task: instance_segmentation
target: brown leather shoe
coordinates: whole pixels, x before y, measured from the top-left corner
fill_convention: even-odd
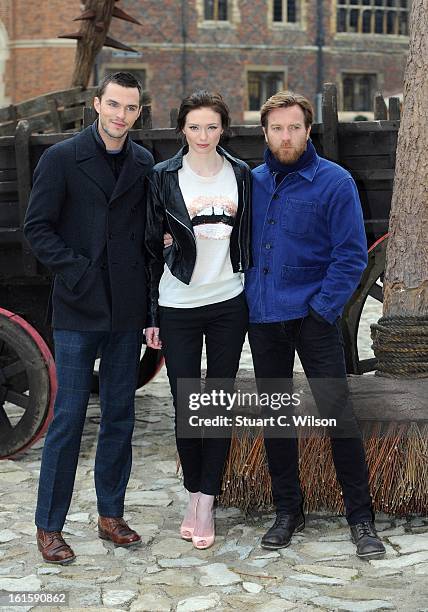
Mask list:
[[[121,517],[103,517],[99,516],[98,521],[98,534],[100,538],[112,541],[116,546],[125,547],[136,545],[141,543],[141,537],[127,525],[126,521]]]
[[[68,564],[75,560],[75,555],[72,549],[64,540],[60,531],[46,531],[40,528],[37,528],[37,543],[39,551],[40,551],[45,562],[59,564]]]

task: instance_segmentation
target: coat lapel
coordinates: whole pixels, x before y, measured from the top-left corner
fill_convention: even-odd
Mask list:
[[[92,181],[96,183],[106,196],[108,201],[115,187],[115,179],[107,161],[98,151],[97,145],[91,132],[91,125],[78,135],[76,142],[76,161],[81,171]]]
[[[126,192],[129,190],[140,177],[146,165],[136,156],[132,142],[130,142],[129,150],[125,158],[124,164],[109,201],[113,204]]]

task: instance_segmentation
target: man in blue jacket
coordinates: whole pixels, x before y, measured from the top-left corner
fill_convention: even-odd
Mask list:
[[[131,441],[134,423],[134,400],[143,329],[145,324],[147,298],[144,259],[144,236],[146,209],[145,178],[153,165],[153,155],[130,139],[128,133],[141,112],[141,84],[129,73],[117,73],[104,78],[93,102],[99,118],[92,125],[78,134],[47,149],[38,163],[24,227],[25,235],[37,257],[54,274],[51,303],[58,387],[53,419],[47,434],[43,451],[36,514],[38,548],[46,562],[64,564],[75,560],[74,552],[64,540],[61,532],[71,500],[81,440],[96,357],[101,356],[99,368],[101,417],[94,471],[98,511],[98,535],[118,546],[129,546],[141,543],[141,538],[123,519],[125,492],[131,469]]]
[[[261,121],[267,145],[265,163],[253,170],[253,223],[252,250],[254,266],[246,275],[246,293],[250,311],[249,338],[259,390],[273,379],[286,383],[292,378],[295,350],[300,358],[321,415],[332,409],[341,409],[345,425],[339,435],[331,434],[333,458],[339,482],[342,488],[347,518],[358,557],[377,558],[384,555],[385,550],[375,530],[364,450],[359,430],[350,404],[339,319],[344,306],[356,287],[367,262],[367,249],[362,213],[356,185],[348,172],[336,164],[318,156],[310,139],[313,112],[310,102],[302,96],[291,92],[280,92],[271,97],[261,108]],[[297,440],[293,429],[292,435],[278,437],[265,431],[265,443],[277,516],[274,524],[262,538],[262,547],[277,550],[288,545],[294,532],[304,529],[303,499],[299,481]]]

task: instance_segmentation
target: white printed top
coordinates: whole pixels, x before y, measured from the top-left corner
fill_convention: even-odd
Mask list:
[[[197,254],[195,266],[189,286],[173,276],[165,264],[159,287],[159,305],[178,308],[192,308],[228,300],[240,294],[243,289],[241,274],[233,272],[230,257],[230,239],[238,204],[238,192],[236,178],[230,162],[223,158],[223,166],[219,173],[211,177],[201,177],[192,170],[184,155],[183,166],[178,172],[179,184],[193,227],[196,239]]]

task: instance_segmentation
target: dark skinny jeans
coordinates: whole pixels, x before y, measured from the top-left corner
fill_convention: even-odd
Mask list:
[[[338,480],[342,488],[347,520],[350,525],[373,519],[372,506],[368,483],[368,473],[360,431],[354,415],[348,389],[341,331],[339,320],[333,325],[311,314],[306,317],[283,322],[249,325],[249,339],[259,392],[263,391],[263,379],[278,379],[285,382],[293,377],[295,350],[299,356],[306,376],[313,381],[311,387],[320,416],[330,416],[325,409],[340,405],[350,436],[330,434],[333,458]],[[298,449],[296,437],[265,437],[265,445],[272,482],[273,500],[277,510],[293,514],[301,511],[303,499],[299,480]],[[328,407],[325,398],[321,396],[326,384],[322,379],[336,379],[329,389],[337,396],[330,399]]]
[[[169,380],[176,413],[176,442],[182,468],[185,488],[191,492],[200,492],[210,495],[218,495],[221,490],[222,473],[230,444],[230,438],[216,438],[204,437],[186,438],[177,435],[177,409],[181,409],[177,400],[177,390],[180,379],[194,379],[196,392],[200,391],[202,349],[205,337],[207,362],[206,381],[210,379],[225,379],[225,385],[230,384],[234,379],[238,370],[240,357],[248,325],[248,310],[243,293],[229,300],[194,308],[182,308],[160,307],[160,332]]]

